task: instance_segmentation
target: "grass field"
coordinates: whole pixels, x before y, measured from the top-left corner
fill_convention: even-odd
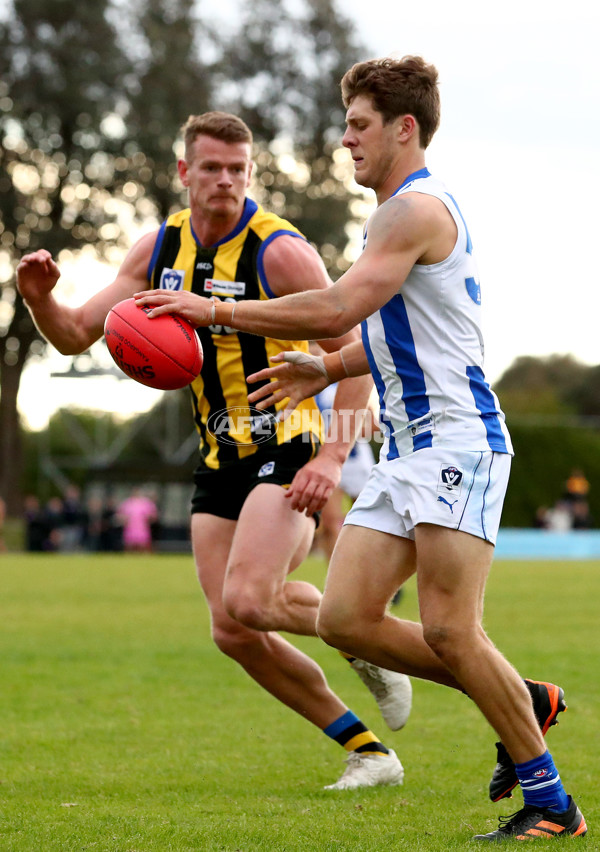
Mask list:
[[[190,556],[45,556],[0,554],[0,731],[0,852],[91,850],[95,852],[313,852],[373,852],[463,849],[474,833],[494,828],[497,815],[519,809],[521,797],[499,806],[487,801],[487,786],[495,755],[493,734],[465,696],[428,683],[414,681],[413,715],[404,731],[387,735],[371,697],[340,657],[316,639],[293,639],[321,663],[334,689],[400,756],[407,771],[403,787],[334,793],[321,790],[342,772],[344,752],[318,731],[264,693],[210,643],[207,610],[195,580]],[[554,680],[564,685],[569,711],[547,737],[568,789],[575,794],[591,828],[585,839],[568,841],[587,849],[600,849],[598,790],[599,642],[600,563],[588,562],[498,562],[489,583],[486,626],[492,638],[525,675]],[[319,560],[310,560],[295,574],[322,585],[324,566]],[[410,585],[397,613],[412,618],[416,615],[415,587]],[[540,849],[555,841],[539,841]]]

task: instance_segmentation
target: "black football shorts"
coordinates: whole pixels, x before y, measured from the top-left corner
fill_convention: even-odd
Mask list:
[[[195,470],[194,477],[195,490],[191,502],[191,513],[207,513],[231,520],[237,520],[247,496],[259,484],[266,483],[289,487],[297,471],[315,455],[318,445],[314,440],[306,440],[307,436],[298,435],[289,442],[271,446],[262,446],[252,455],[219,469],[211,469],[202,462]]]

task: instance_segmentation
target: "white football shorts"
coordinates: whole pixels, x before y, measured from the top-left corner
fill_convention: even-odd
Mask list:
[[[420,523],[429,523],[466,532],[495,544],[510,471],[511,456],[505,453],[456,451],[439,448],[427,448],[391,461],[381,461],[373,467],[367,482],[345,519],[344,524],[362,526],[414,540],[414,527]]]

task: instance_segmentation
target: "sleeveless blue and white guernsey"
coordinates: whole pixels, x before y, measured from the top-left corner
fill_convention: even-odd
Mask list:
[[[468,230],[457,203],[441,182],[423,169],[410,175],[385,204],[394,204],[394,198],[409,192],[423,193],[440,199],[453,217],[458,233],[454,249],[444,261],[430,265],[414,265],[398,292],[379,310],[362,322],[362,339],[380,400],[380,419],[385,439],[379,460],[391,460],[430,447],[444,447],[468,451],[493,451],[512,454],[511,441],[498,400],[486,381],[483,370],[483,342],[480,325],[481,303],[480,288]]]

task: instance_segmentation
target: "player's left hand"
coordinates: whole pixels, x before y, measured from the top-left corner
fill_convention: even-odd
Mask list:
[[[285,495],[290,501],[291,508],[301,512],[305,512],[309,516],[322,509],[335,487],[339,484],[341,476],[341,464],[325,454],[319,453],[316,457],[306,464],[298,471]]]
[[[167,313],[176,314],[183,317],[196,327],[201,326],[208,326],[212,324],[212,312],[213,299],[206,298],[186,290],[176,291],[161,289],[153,289],[135,293],[134,297],[138,305],[153,308],[147,315],[151,318]]]

